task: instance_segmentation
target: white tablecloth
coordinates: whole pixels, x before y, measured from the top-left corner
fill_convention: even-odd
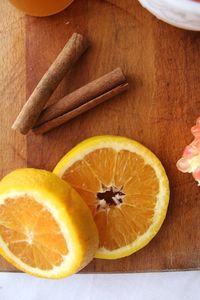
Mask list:
[[[61,280],[48,280],[35,278],[26,274],[0,273],[0,300],[80,300],[133,300],[131,299],[140,300],[196,300],[200,300],[200,271],[188,271],[186,272],[180,272],[133,274],[88,274],[90,275],[80,274]]]

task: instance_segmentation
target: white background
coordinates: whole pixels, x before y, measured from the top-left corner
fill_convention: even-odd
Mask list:
[[[131,299],[140,300],[193,300],[200,299],[200,271],[187,271],[183,272],[150,273],[130,274],[99,274],[94,275],[78,274],[62,280],[48,280],[36,278],[25,274],[5,273],[0,273],[0,300],[80,300],[133,300]]]

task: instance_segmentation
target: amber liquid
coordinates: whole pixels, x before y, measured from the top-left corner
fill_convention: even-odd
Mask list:
[[[73,2],[73,0],[10,0],[10,1],[14,6],[28,14],[34,16],[46,16],[54,14],[59,12],[63,10]]]

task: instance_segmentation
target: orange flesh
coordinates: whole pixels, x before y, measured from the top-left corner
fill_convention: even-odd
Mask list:
[[[88,205],[92,212],[99,231],[100,239],[100,246],[110,250],[114,250],[127,245],[135,241],[137,237],[145,233],[153,222],[154,212],[156,201],[156,197],[159,191],[159,183],[154,170],[150,165],[145,164],[143,158],[136,154],[126,150],[122,150],[118,152],[110,148],[102,148],[94,151],[86,155],[83,160],[80,160],[75,163],[64,173],[62,178],[70,183],[79,193]],[[113,203],[106,201],[101,201],[99,197],[99,193],[104,193],[104,191],[109,189],[113,187],[117,190],[123,193],[120,197],[120,203]]]
[[[2,238],[7,245],[10,251],[22,261],[32,267],[36,267],[45,270],[50,270],[55,266],[59,266],[63,261],[63,256],[67,255],[68,251],[66,243],[64,238],[57,223],[54,219],[49,211],[43,206],[32,198],[26,196],[13,199],[11,198],[6,199],[2,205],[0,205],[0,234]]]

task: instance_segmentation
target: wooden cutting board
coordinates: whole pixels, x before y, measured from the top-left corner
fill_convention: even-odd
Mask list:
[[[0,104],[1,110],[0,125],[1,135],[0,142],[1,176],[18,167],[26,166],[51,170],[62,156],[75,145],[84,139],[94,135],[105,134],[113,134],[127,136],[137,140],[151,149],[163,162],[170,180],[171,196],[167,217],[159,233],[148,246],[129,257],[115,261],[95,260],[83,271],[90,272],[126,272],[198,269],[200,265],[200,191],[190,175],[185,175],[178,172],[175,165],[185,145],[191,141],[190,129],[200,112],[200,72],[200,37],[199,33],[189,32],[174,28],[158,20],[142,8],[136,0],[88,1],[77,0],[64,12],[48,18],[37,18],[27,17],[10,6],[3,0],[0,5],[0,64],[1,72],[0,79],[1,99]],[[67,124],[43,136],[28,135],[24,137],[12,131],[10,127],[23,104],[43,74],[74,31],[79,32],[87,36],[91,42],[91,47],[61,84],[50,100],[55,101],[69,92],[121,65],[128,78],[131,89],[125,94],[121,95],[73,120]],[[15,270],[1,258],[0,263],[0,270]]]

